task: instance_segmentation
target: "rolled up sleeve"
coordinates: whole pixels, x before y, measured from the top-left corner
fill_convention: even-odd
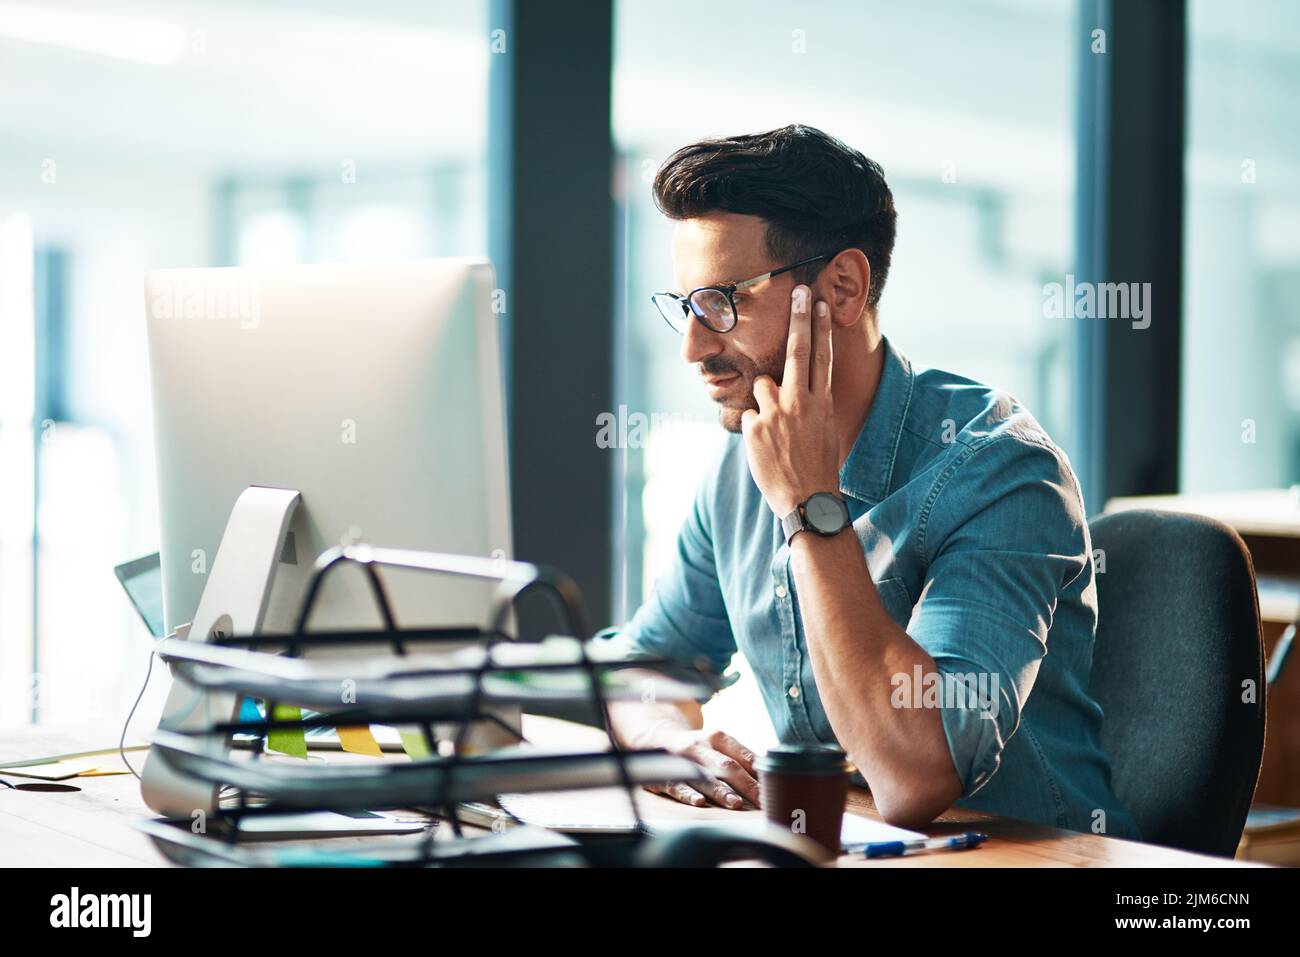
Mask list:
[[[942,677],[942,720],[952,760],[966,797],[980,790],[998,770],[1004,748],[1017,729],[1047,648],[1048,637],[1060,592],[1090,567],[1084,513],[1074,477],[1058,449],[1013,433],[972,449],[940,484],[933,498],[922,542],[930,562],[921,595],[908,626],[908,633],[933,659]]]

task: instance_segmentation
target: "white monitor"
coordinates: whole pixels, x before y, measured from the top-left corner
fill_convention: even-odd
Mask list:
[[[491,266],[483,261],[446,259],[385,264],[165,270],[148,273],[145,286],[160,513],[161,557],[166,631],[192,621],[210,636],[219,613],[221,631],[277,633],[292,628],[312,563],[322,551],[339,544],[355,543],[483,556],[512,557],[500,351]],[[485,621],[493,583],[386,570],[382,573],[400,626],[461,625]],[[377,627],[382,623],[362,572],[343,568],[323,588],[309,626],[320,629]],[[196,728],[206,721],[231,719],[232,701],[199,702],[196,690],[176,679],[159,724],[172,728]],[[181,787],[152,756],[145,766],[144,794],[151,806],[165,813],[203,807],[215,798]],[[279,552],[261,567],[269,540]],[[241,498],[251,486],[261,499]]]

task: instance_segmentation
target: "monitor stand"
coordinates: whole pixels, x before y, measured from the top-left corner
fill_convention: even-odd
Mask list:
[[[219,633],[227,635],[289,632],[295,627],[296,602],[311,566],[282,563],[293,521],[300,516],[301,496],[297,490],[250,486],[237,498],[214,559],[192,623],[176,629],[177,638],[206,642]],[[222,817],[218,786],[179,773],[150,751],[141,770],[141,793],[146,804],[165,818],[190,820],[192,829],[206,828],[208,817]],[[203,692],[173,673],[171,687],[158,725],[161,730],[199,731],[215,724],[236,721],[240,697],[231,693]],[[369,833],[397,833],[423,830],[422,823],[383,817],[359,823],[358,817],[330,812],[277,816],[277,835],[302,837],[356,834],[360,826]],[[490,724],[469,736],[474,747],[500,747],[509,742]],[[213,757],[225,758],[231,747],[230,736],[209,735],[196,738]],[[518,708],[500,710],[499,717],[518,728]]]
[[[193,620],[189,627],[187,640],[208,642],[215,634],[257,634],[263,632],[276,568],[283,551],[290,523],[302,497],[297,490],[250,486],[237,498],[214,559]],[[219,811],[218,787],[179,774],[150,751],[141,773],[141,794],[150,808],[168,817],[190,819],[196,824]],[[236,720],[239,700],[235,694],[202,692],[175,674],[158,727],[163,730],[192,731]],[[200,738],[215,757],[224,757],[229,746],[229,739],[214,735]]]

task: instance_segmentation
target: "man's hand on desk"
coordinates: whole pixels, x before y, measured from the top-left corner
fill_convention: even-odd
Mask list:
[[[754,763],[756,755],[731,736],[717,730],[685,729],[665,734],[658,745],[673,753],[686,757],[701,767],[710,777],[710,782],[676,783],[647,786],[647,790],[665,795],[694,806],[706,806],[710,801],[723,807],[741,810],[746,798],[755,806],[759,806],[759,788]]]
[[[689,759],[702,768],[710,777],[709,782],[677,782],[645,788],[693,806],[706,806],[711,802],[725,808],[741,810],[746,799],[754,806],[759,806],[759,791],[754,763],[756,756],[753,751],[722,731],[703,731],[703,716],[699,704],[693,701],[610,701],[609,714],[614,733],[621,746],[633,749],[661,748]],[[652,670],[641,672],[652,679],[657,676]]]

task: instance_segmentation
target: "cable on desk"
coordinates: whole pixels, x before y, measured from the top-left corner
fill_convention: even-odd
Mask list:
[[[156,653],[152,648],[149,655],[149,662],[144,683],[124,723],[119,741],[119,757],[128,770],[137,780],[141,780],[139,773],[133,768],[126,756],[124,745],[125,739],[130,723],[151,679],[152,666]],[[218,792],[223,795],[232,790],[231,786],[227,785]]]
[[[130,710],[123,726],[119,743],[119,756],[129,771],[139,781],[140,776],[131,765],[126,757],[124,744],[129,725],[139,704],[142,699],[150,680],[155,653],[152,647],[149,654],[149,661],[144,683]]]

